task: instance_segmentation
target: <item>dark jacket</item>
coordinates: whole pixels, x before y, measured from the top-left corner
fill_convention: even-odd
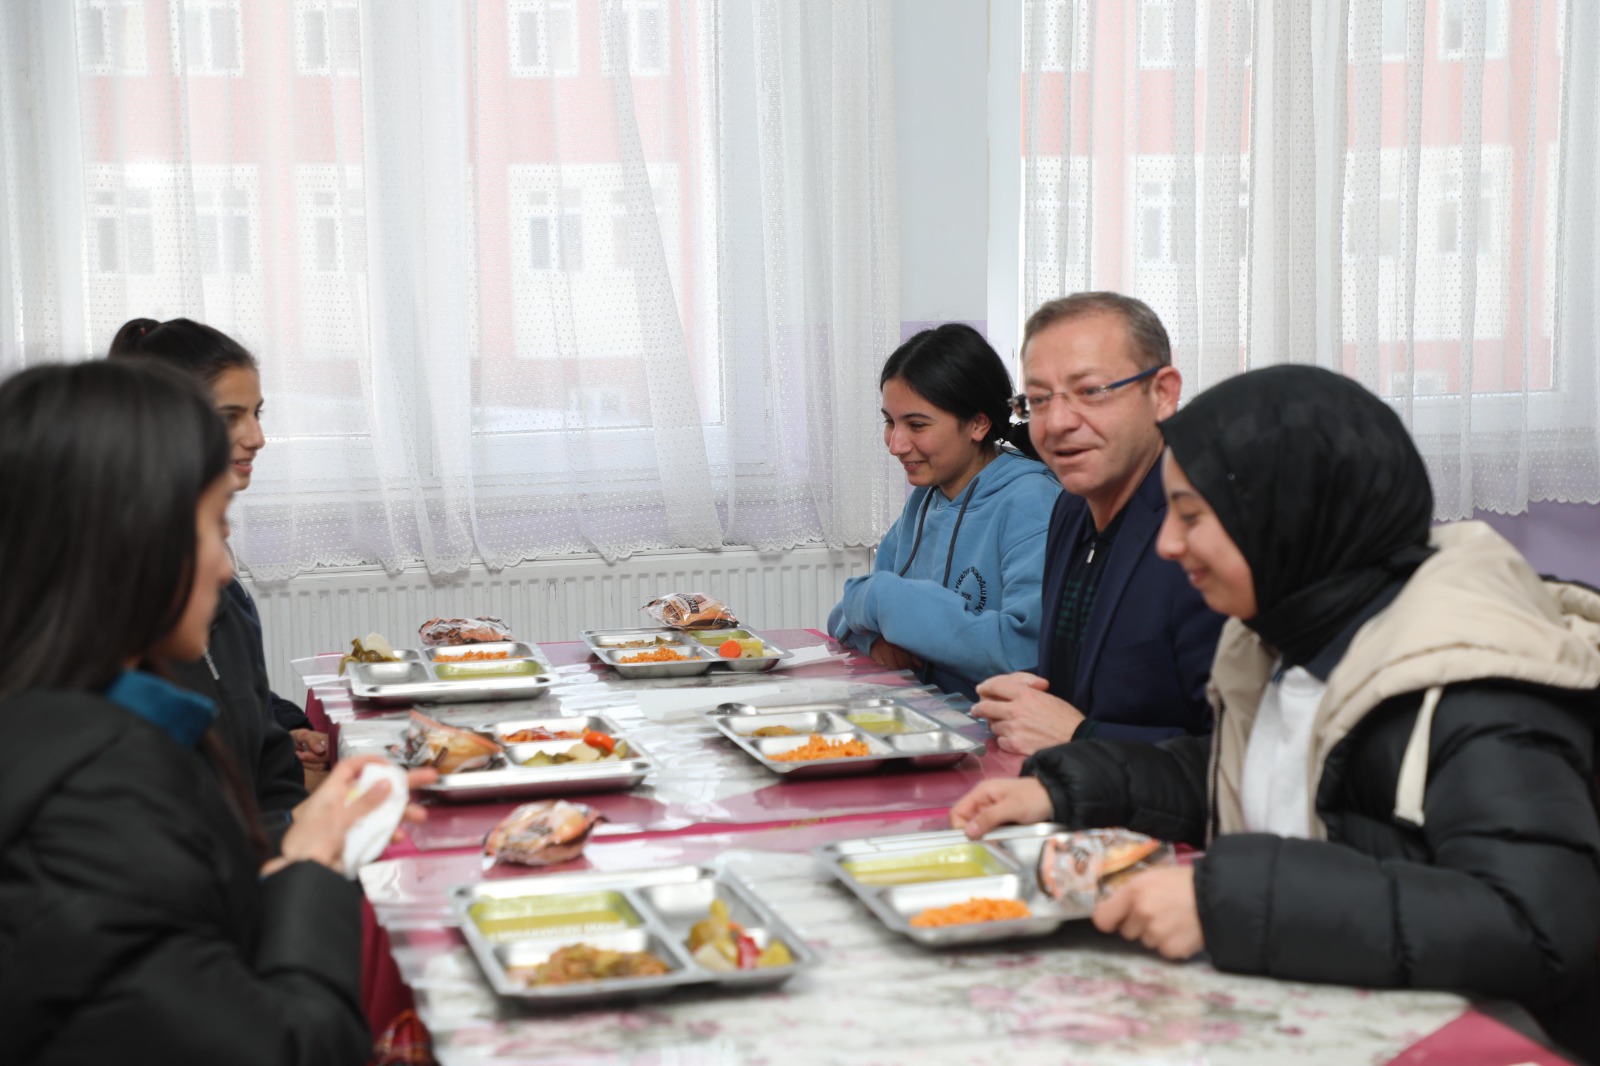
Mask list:
[[[1220,650],[1212,689],[1222,717],[1215,743],[1186,737],[1155,746],[1098,741],[1047,748],[1026,765],[1049,790],[1058,820],[1077,826],[1120,825],[1210,848],[1195,866],[1196,897],[1207,949],[1220,970],[1366,986],[1439,988],[1517,1000],[1570,1052],[1600,1062],[1600,823],[1590,794],[1600,702],[1593,683],[1600,672],[1600,596],[1567,588],[1559,611],[1511,549],[1461,529],[1436,533],[1444,548],[1414,575],[1393,605],[1361,626],[1331,673],[1316,729],[1312,840],[1241,831],[1238,778],[1253,705],[1273,658],[1233,623]],[[1431,720],[1422,716],[1425,692],[1440,690]],[[1414,733],[1426,744],[1409,750]]]
[[[256,668],[263,679],[267,677],[262,629],[259,613],[253,599],[240,581],[235,579],[224,592],[244,614],[255,633],[253,656]],[[303,709],[298,705],[268,689],[267,695],[269,706],[275,719],[284,730],[311,729],[311,724]]]
[[[1051,683],[1051,693],[1071,702],[1093,723],[1094,737],[1149,741],[1209,733],[1211,722],[1205,687],[1223,618],[1208,608],[1178,565],[1158,557],[1153,546],[1167,507],[1158,469],[1152,468],[1127,504],[1096,593],[1080,657],[1075,685],[1067,686],[1051,679],[1052,645],[1072,551],[1091,518],[1084,498],[1063,492],[1057,500],[1051,520],[1045,558],[1044,596],[1037,673]]]
[[[88,693],[33,693],[0,705],[8,736],[28,757],[12,759],[0,779],[0,1030],[8,1063],[144,1062],[276,1066],[362,1064],[371,1045],[359,1007],[360,945],[359,894],[352,884],[318,864],[299,862],[262,881],[243,830],[203,757],[121,706]]]
[[[217,729],[254,792],[269,835],[276,839],[286,828],[290,811],[306,798],[303,771],[294,750],[293,739],[272,715],[259,626],[253,623],[253,608],[245,591],[236,580],[224,588],[212,627],[208,657],[193,663],[172,665],[173,678],[180,684],[218,704]]]

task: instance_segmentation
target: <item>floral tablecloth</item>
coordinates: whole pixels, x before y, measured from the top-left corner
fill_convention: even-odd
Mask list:
[[[730,866],[824,954],[823,964],[773,992],[725,995],[691,990],[607,1009],[529,1012],[496,1001],[458,934],[415,906],[427,902],[413,897],[386,908],[380,885],[374,899],[392,938],[402,975],[411,985],[443,1066],[484,1063],[642,1064],[839,1064],[843,1066],[993,1063],[1108,1064],[1153,1063],[1327,1064],[1384,1063],[1464,1012],[1464,1000],[1441,993],[1379,992],[1222,975],[1203,963],[1170,964],[1077,923],[1046,939],[959,950],[927,951],[888,931],[806,855],[735,848],[712,860]],[[375,879],[395,881],[394,871],[373,870]]]

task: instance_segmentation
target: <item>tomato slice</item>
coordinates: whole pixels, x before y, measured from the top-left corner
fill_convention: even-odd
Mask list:
[[[747,935],[740,934],[736,936],[737,964],[739,970],[756,968],[760,954],[760,950],[753,939]]]
[[[583,739],[584,743],[607,754],[613,753],[615,749],[615,742],[612,737],[601,732],[591,730],[585,732]]]

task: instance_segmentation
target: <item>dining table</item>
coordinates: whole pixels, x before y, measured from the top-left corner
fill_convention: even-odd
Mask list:
[[[1204,957],[1174,963],[1077,920],[1046,936],[955,948],[924,948],[882,925],[811,853],[840,840],[947,829],[949,807],[984,777],[1016,775],[1023,759],[1001,749],[966,701],[873,662],[813,630],[772,630],[762,636],[794,653],[795,664],[768,673],[625,681],[577,641],[541,644],[556,682],[538,701],[429,706],[429,716],[466,727],[519,718],[604,714],[655,757],[655,771],[632,791],[572,796],[604,815],[580,859],[540,869],[485,862],[483,838],[519,802],[428,803],[428,818],[360,873],[366,900],[363,1004],[376,1030],[406,1006],[415,1008],[442,1066],[496,1062],[581,1066],[960,1063],[1389,1064],[1396,1066],[1552,1066],[1569,1061],[1497,1019],[1498,1009],[1450,993],[1306,984],[1218,972]],[[684,987],[648,997],[581,1007],[533,1006],[496,996],[460,931],[450,897],[459,886],[582,870],[617,872],[685,864],[706,867],[738,878],[806,940],[821,960],[774,989],[731,991]],[[779,706],[881,696],[887,694],[984,746],[953,767],[791,780],[768,771],[712,727],[706,713],[725,703]],[[337,655],[296,661],[308,685],[307,714],[340,756],[386,750],[403,732],[410,712],[356,702],[336,672]]]

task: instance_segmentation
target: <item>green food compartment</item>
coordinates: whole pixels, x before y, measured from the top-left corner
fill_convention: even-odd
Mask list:
[[[561,936],[582,936],[637,927],[643,923],[633,907],[620,892],[595,892],[591,893],[506,898],[480,901],[468,908],[471,918],[486,939],[498,943],[527,939]]]
[[[755,635],[744,629],[720,629],[718,630],[688,631],[690,635],[699,642],[714,648],[730,639],[737,640],[750,640],[755,639]]]
[[[534,659],[504,661],[496,660],[462,663],[435,663],[433,669],[438,679],[448,681],[468,681],[501,678],[516,678],[542,675],[546,672],[543,664]]]
[[[1001,875],[1011,873],[1009,867],[982,843],[970,843],[896,855],[845,860],[839,864],[852,879],[865,886],[890,886]]]

